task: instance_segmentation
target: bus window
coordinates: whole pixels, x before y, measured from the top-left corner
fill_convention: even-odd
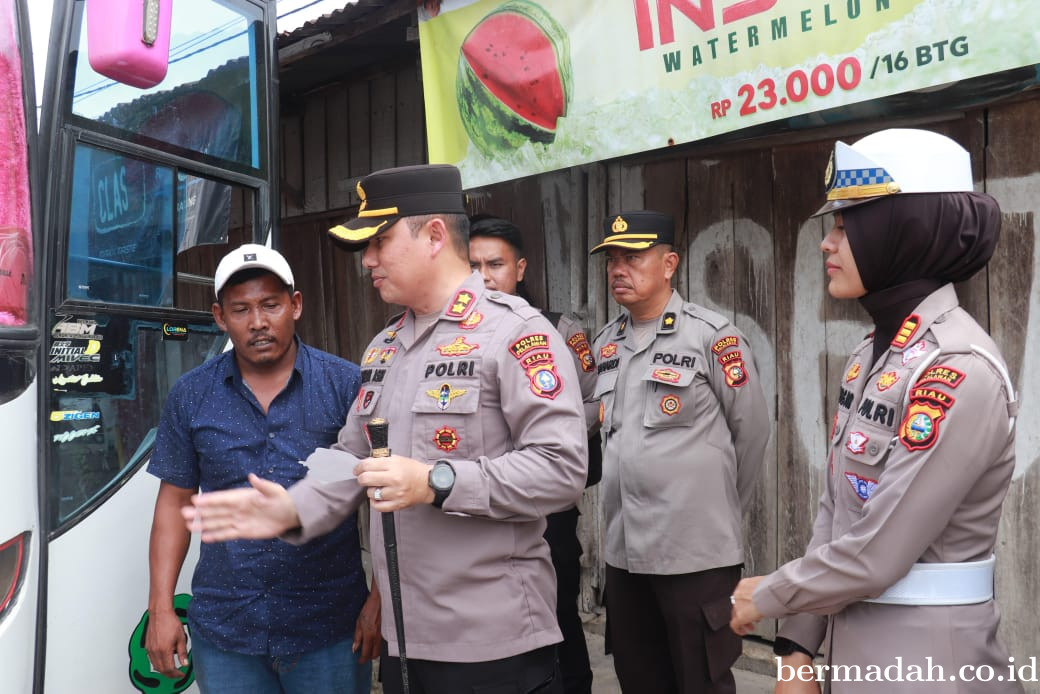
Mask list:
[[[169,67],[165,78],[156,86],[143,90],[120,83],[96,73],[88,63],[87,32],[80,32],[72,99],[72,114],[94,122],[93,127],[113,135],[171,151],[186,150],[213,158],[213,163],[262,170],[266,168],[260,134],[266,127],[266,115],[257,106],[266,102],[263,74],[263,11],[259,6],[215,0],[177,0],[173,5]],[[83,3],[77,3],[76,22],[83,22]]]
[[[51,528],[58,532],[99,502],[148,456],[165,396],[180,375],[218,353],[224,345],[224,334],[212,324],[161,322],[134,319],[120,314],[57,315],[51,328],[53,340],[49,355],[49,384],[50,398],[47,439],[53,461],[51,485]]]

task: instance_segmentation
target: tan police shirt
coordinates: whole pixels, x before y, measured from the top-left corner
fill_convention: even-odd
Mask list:
[[[872,368],[873,341],[869,338],[857,347],[845,368],[831,430],[826,480],[811,541],[804,557],[786,564],[760,583],[753,598],[757,608],[769,618],[804,612],[785,621],[779,634],[815,651],[824,643],[830,614],[829,660],[833,664],[888,667],[900,656],[904,665],[931,663],[945,668],[948,677],[961,665],[989,665],[1007,675],[1007,653],[996,637],[999,616],[994,602],[954,606],[905,606],[861,602],[879,595],[905,575],[915,563],[983,561],[993,553],[1002,503],[1014,469],[1014,434],[1011,428],[1012,397],[999,370],[971,346],[985,350],[1003,364],[994,342],[958,304],[953,285],[947,285],[929,295],[906,320],[887,351]],[[1021,691],[1016,683],[957,682],[926,691],[987,692]],[[878,691],[878,683],[833,682],[834,692]],[[889,684],[885,691],[917,691]]]
[[[431,463],[442,458],[452,463],[457,479],[441,510],[425,503],[396,513],[404,623],[408,657],[435,661],[479,662],[517,655],[562,640],[555,618],[555,577],[543,535],[546,515],[575,505],[586,478],[587,444],[578,378],[563,339],[546,318],[520,298],[485,289],[480,274],[474,273],[461,285],[436,322],[422,334],[415,334],[411,311],[373,339],[361,361],[363,384],[336,446],[362,457],[370,452],[362,426],[375,416],[388,419],[391,452]],[[297,541],[325,532],[349,513],[357,483],[321,483],[307,478],[290,489],[303,525]],[[385,560],[381,522],[374,512],[371,524],[373,555],[383,601],[382,630],[393,656],[398,654]]]
[[[624,313],[597,334],[594,351],[598,375],[596,394],[602,402],[603,474],[601,489],[606,526],[605,559],[609,565],[635,573],[680,574],[739,564],[744,560],[742,541],[742,509],[749,501],[761,470],[770,428],[765,400],[747,340],[726,318],[689,302],[673,291],[649,345],[637,346],[629,315]]]

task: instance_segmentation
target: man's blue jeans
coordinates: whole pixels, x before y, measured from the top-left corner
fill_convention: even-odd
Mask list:
[[[352,639],[348,639],[319,650],[299,655],[274,657],[239,654],[218,649],[212,644],[194,636],[190,642],[197,685],[204,694],[370,694],[372,663],[358,664],[356,653],[352,652]]]

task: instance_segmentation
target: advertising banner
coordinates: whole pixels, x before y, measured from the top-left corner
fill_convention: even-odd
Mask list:
[[[1032,0],[596,0],[445,0],[420,7],[420,37],[430,162],[459,165],[467,188],[692,141],[765,123],[896,94],[925,89],[1040,62],[1040,4]]]

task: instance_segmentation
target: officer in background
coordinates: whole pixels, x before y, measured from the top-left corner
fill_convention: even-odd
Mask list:
[[[605,252],[607,278],[613,298],[626,310],[597,334],[594,351],[599,371],[595,395],[601,400],[601,433],[604,442],[602,496],[605,520],[607,636],[621,688],[627,693],[670,692],[706,694],[736,691],[731,667],[741,652],[741,640],[728,627],[731,593],[739,578],[744,556],[742,541],[742,511],[748,505],[761,470],[770,428],[767,409],[747,339],[723,316],[686,301],[670,287],[680,259],[673,249],[674,227],[672,217],[651,210],[613,214],[605,223],[606,239],[590,253]]]
[[[368,495],[373,514],[395,511],[410,686],[427,694],[455,694],[466,691],[563,692],[555,666],[555,645],[562,639],[555,617],[555,579],[544,532],[546,515],[575,505],[587,475],[585,426],[578,378],[560,335],[542,315],[521,299],[489,289],[469,265],[468,232],[459,171],[453,166],[431,165],[382,170],[365,177],[357,188],[362,202],[356,219],[329,231],[338,241],[363,252],[362,261],[383,301],[408,308],[373,339],[362,358],[362,386],[334,448],[364,458],[370,451],[364,427],[374,416],[388,419],[391,456],[313,466],[307,477],[288,490],[253,476],[254,488],[199,496],[185,513],[191,527],[201,528],[203,541],[282,535],[298,543],[332,529]],[[383,600],[384,650],[381,667],[385,692],[401,692],[399,648],[389,598]],[[390,595],[381,521],[374,515],[371,527],[375,573],[382,596]]]
[[[560,671],[567,694],[590,694],[593,679],[584,631],[577,604],[580,591],[580,559],[582,548],[577,533],[579,509],[575,507],[548,515],[545,538],[549,544],[557,582],[556,614],[564,639],[558,648]],[[486,215],[471,216],[469,250],[471,267],[481,274],[488,289],[501,291],[528,299],[524,290],[523,279],[527,264],[520,230],[508,220]],[[594,362],[582,319],[574,313],[563,314],[541,311],[556,326],[573,358],[580,381],[589,432],[589,471],[586,488],[598,482],[601,475],[601,443],[598,431],[598,406],[593,397],[596,379]]]
[[[782,623],[775,648],[790,672],[808,665],[828,634],[829,665],[882,672],[897,666],[910,682],[939,677],[927,684],[879,684],[875,681],[830,681],[830,692],[1022,692],[1021,685],[1010,676],[1008,654],[998,635],[1000,615],[993,597],[994,550],[1002,506],[1015,467],[1014,420],[1017,404],[1006,366],[994,341],[959,304],[953,283],[967,280],[986,265],[996,248],[1001,224],[1000,207],[990,195],[975,193],[969,153],[950,138],[924,130],[890,129],[867,136],[851,146],[837,142],[828,171],[827,202],[814,216],[834,212],[834,226],[823,241],[829,293],[837,299],[858,299],[874,321],[874,330],[854,351],[841,374],[840,393],[832,425],[824,486],[806,554],[767,576],[744,579],[735,592],[732,627],[744,634],[761,618],[794,615]],[[788,676],[777,691],[819,692],[817,682]]]

